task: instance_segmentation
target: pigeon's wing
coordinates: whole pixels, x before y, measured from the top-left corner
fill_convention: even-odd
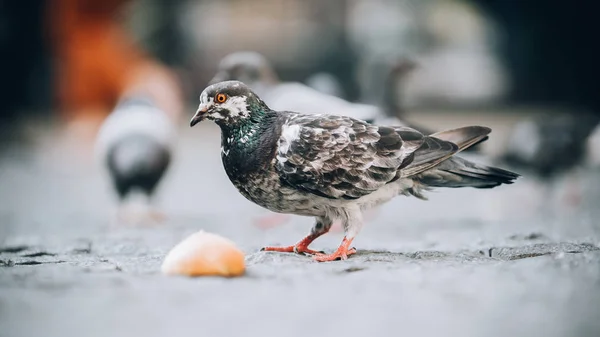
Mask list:
[[[451,142],[438,139],[434,137],[423,137],[423,143],[416,151],[411,154],[407,161],[407,165],[404,166],[401,172],[401,177],[410,177],[432,168],[444,161],[456,153],[460,149],[457,145]]]
[[[404,127],[386,127],[372,125],[362,121],[341,116],[327,115],[297,115],[283,122],[275,158],[276,167],[283,183],[290,187],[324,197],[335,199],[355,199],[369,194],[386,184],[399,178],[404,167],[421,166],[428,162],[434,161],[456,151],[458,147],[451,143],[424,136],[416,130]]]

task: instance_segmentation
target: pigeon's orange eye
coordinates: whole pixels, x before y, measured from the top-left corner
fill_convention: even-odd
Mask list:
[[[218,103],[223,103],[227,100],[227,96],[225,94],[221,93],[220,93],[215,96],[215,101]]]

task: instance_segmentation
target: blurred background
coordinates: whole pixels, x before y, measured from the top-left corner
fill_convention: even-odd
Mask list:
[[[347,100],[381,107],[388,114],[432,131],[469,124],[485,124],[495,129],[491,139],[479,148],[489,159],[541,178],[543,186],[558,173],[599,162],[597,126],[600,114],[597,86],[598,51],[592,47],[595,38],[590,11],[554,0],[543,3],[470,0],[361,0],[302,1],[292,0],[239,1],[74,0],[25,2],[0,1],[0,48],[3,58],[0,80],[3,157],[6,166],[17,157],[41,148],[40,155],[57,156],[91,162],[100,125],[121,99],[140,92],[168,115],[175,128],[184,129],[195,108],[200,93],[215,74],[220,60],[231,52],[254,51],[264,55],[282,82],[299,82]],[[186,146],[178,144],[175,153]],[[198,141],[195,148],[207,143]]]
[[[384,110],[386,115],[434,131],[475,124],[493,128],[490,139],[465,156],[523,174],[515,184],[490,190],[461,189],[432,193],[430,202],[400,197],[370,215],[356,248],[390,251],[440,250],[462,261],[464,252],[492,251],[490,247],[536,243],[590,242],[595,248],[600,242],[598,201],[600,197],[600,105],[596,14],[590,2],[479,0],[51,0],[0,1],[0,246],[59,247],[52,253],[86,271],[104,271],[110,259],[128,273],[123,282],[142,282],[141,293],[159,296],[138,274],[155,273],[163,254],[185,234],[203,228],[226,235],[252,254],[265,244],[290,243],[308,231],[312,219],[277,217],[243,199],[227,179],[220,161],[220,134],[216,126],[206,122],[190,130],[189,121],[196,109],[200,93],[217,72],[221,59],[232,52],[253,51],[264,55],[281,82],[298,82],[354,103],[370,104]],[[454,274],[426,268],[401,274],[407,279],[406,289],[419,288],[426,301],[404,292],[407,305],[435,305],[444,316],[470,323],[472,308],[454,306],[462,300],[452,295],[454,290],[489,310],[479,311],[479,326],[511,318],[519,309],[533,336],[543,324],[548,335],[592,335],[600,327],[584,308],[582,300],[597,291],[575,296],[576,285],[553,264],[542,267],[515,267],[508,275],[521,273],[525,283],[499,272],[480,272],[475,265],[453,283],[433,285],[441,294],[410,277],[432,273],[444,280]],[[152,197],[167,226],[137,232],[119,231],[110,226],[113,209],[121,202],[98,146],[102,124],[130,99],[147,100],[166,116],[157,123],[171,127],[155,132],[169,136],[169,167]],[[78,269],[63,269],[63,274],[41,268],[28,274],[15,267],[0,280],[6,287],[46,289],[31,279],[78,284],[85,281]],[[83,238],[99,258],[92,260],[60,253]],[[13,312],[18,321],[27,312],[46,317],[38,298],[27,297],[21,302],[24,306]],[[121,304],[117,295],[105,301],[100,297],[115,285],[109,281],[99,286],[98,308],[110,309]],[[266,266],[288,263],[259,258],[249,261],[273,282],[278,278]],[[77,315],[81,297],[65,290],[60,296],[70,313]],[[596,267],[577,280],[598,282],[598,255],[588,258]],[[416,329],[429,325],[422,317],[436,316],[424,308],[412,326]],[[339,243],[339,232],[317,243],[331,249]],[[147,308],[149,303],[134,297],[129,303],[136,309]],[[548,285],[538,287],[536,275],[547,275]],[[491,282],[483,298],[472,292],[487,284]],[[312,289],[294,284],[298,293],[312,295]],[[488,335],[502,335],[502,331],[481,329]],[[46,322],[59,322],[65,317],[49,316]],[[464,287],[462,281],[474,275],[475,279]],[[171,285],[161,282],[155,288],[166,289]],[[82,322],[94,321],[93,316],[84,316]],[[136,322],[152,321],[140,315]],[[146,333],[155,332],[150,323]]]
[[[323,72],[333,75],[340,83],[344,97],[352,101],[372,101],[379,90],[383,63],[394,57],[403,56],[411,58],[419,65],[401,93],[409,106],[535,105],[560,108],[572,113],[586,109],[597,114],[599,100],[596,93],[597,52],[592,46],[594,35],[592,15],[581,6],[568,6],[559,1],[546,1],[543,6],[527,2],[430,0],[426,1],[352,1],[342,0],[322,1],[268,0],[255,2],[239,1],[199,1],[113,0],[100,2],[80,0],[45,1],[38,0],[25,3],[1,2],[1,30],[3,118],[25,118],[37,115],[69,118],[90,113],[91,106],[108,113],[136,65],[145,60],[152,60],[167,68],[176,76],[184,92],[184,103],[194,104],[200,92],[214,73],[220,58],[233,51],[252,50],[262,53],[271,61],[280,77],[287,81],[305,81],[312,75]]]

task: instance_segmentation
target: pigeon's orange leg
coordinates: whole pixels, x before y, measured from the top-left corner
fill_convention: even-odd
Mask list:
[[[348,256],[356,253],[356,248],[349,248],[353,240],[360,231],[363,225],[362,212],[358,209],[346,209],[346,218],[343,224],[345,235],[338,249],[333,254],[318,254],[313,258],[319,262],[323,262],[339,260],[346,260]]]
[[[348,256],[356,253],[356,248],[348,248],[353,240],[348,238],[344,237],[340,246],[334,253],[330,254],[318,254],[313,258],[319,262],[324,262],[340,260],[347,260]]]
[[[309,249],[308,246],[317,238],[323,234],[315,235],[311,233],[296,244],[292,246],[282,247],[265,247],[260,250],[262,251],[285,252],[301,254],[310,254],[312,255],[321,254],[322,252],[317,251]]]
[[[282,247],[265,247],[260,250],[262,251],[285,252],[301,254],[309,254],[313,255],[320,254],[324,254],[321,252],[309,249],[308,246],[315,240],[319,237],[328,232],[331,227],[332,221],[325,219],[319,219],[311,231],[311,233],[296,244],[292,246]]]

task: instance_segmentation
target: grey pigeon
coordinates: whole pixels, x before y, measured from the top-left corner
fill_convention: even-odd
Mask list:
[[[305,81],[306,85],[322,93],[332,96],[338,97],[344,99],[344,91],[341,84],[337,78],[333,75],[325,72],[320,72],[310,75]]]
[[[381,109],[372,105],[349,102],[341,98],[323,93],[299,82],[280,82],[278,77],[268,60],[262,55],[256,52],[236,52],[226,56],[220,61],[217,73],[210,82],[211,84],[229,80],[237,80],[246,84],[271,107],[276,110],[282,110],[299,111],[305,113],[326,113],[336,115],[346,115],[360,120],[372,121],[380,117],[385,117]],[[396,121],[402,126],[401,121]]]
[[[113,186],[120,201],[120,206],[129,205],[137,205],[142,206],[143,217],[151,214],[147,212],[156,187],[166,172],[170,164],[172,156],[172,148],[175,136],[173,123],[165,113],[144,97],[138,97],[134,96],[123,99],[106,119],[100,129],[97,140],[97,154],[107,170]]]
[[[490,188],[503,184],[510,184],[519,176],[511,172],[470,162],[454,155],[489,135],[491,129],[484,127],[474,126],[441,132],[428,137],[409,127],[379,126],[345,116],[274,111],[241,81],[226,81],[210,85],[201,93],[199,108],[189,124],[193,126],[204,119],[212,120],[221,128],[222,136],[221,156],[226,173],[239,192],[249,200],[271,211],[315,217],[316,221],[309,235],[295,245],[288,247],[265,247],[266,251],[292,252],[314,254],[317,261],[329,261],[345,259],[356,251],[349,246],[363,226],[362,212],[386,202],[401,194],[425,199],[424,191],[436,187],[465,187]],[[340,246],[333,254],[325,255],[308,248],[309,244],[318,237],[328,232],[333,221],[342,220],[345,236]]]
[[[552,179],[558,175],[586,162],[587,158],[594,155],[588,152],[591,143],[587,140],[594,140],[594,133],[600,122],[600,118],[594,115],[557,115],[553,116],[543,116],[538,118],[523,120],[516,125],[510,135],[505,151],[500,158],[511,165],[531,172],[543,179]]]

